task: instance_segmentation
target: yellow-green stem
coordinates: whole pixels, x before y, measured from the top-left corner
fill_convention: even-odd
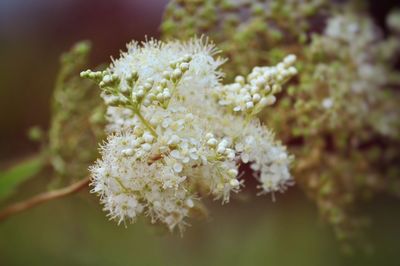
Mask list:
[[[139,117],[140,120],[143,124],[150,132],[156,139],[158,136],[156,132],[150,124],[142,115],[139,110],[134,110],[135,114]]]

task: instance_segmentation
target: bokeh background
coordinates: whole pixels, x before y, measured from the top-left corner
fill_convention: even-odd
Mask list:
[[[400,265],[398,257],[400,250],[400,207],[397,200],[382,196],[364,207],[364,211],[371,214],[371,225],[367,233],[374,246],[368,253],[357,253],[349,256],[342,253],[330,228],[321,221],[315,208],[300,191],[293,187],[272,202],[270,197],[256,197],[248,196],[224,206],[209,202],[211,216],[205,221],[193,222],[182,239],[179,235],[172,235],[141,221],[126,227],[107,220],[96,197],[83,192],[76,196],[52,202],[14,217],[0,224],[0,265],[256,265]],[[13,162],[30,155],[40,148],[27,138],[27,130],[35,124],[47,129],[50,113],[49,103],[58,67],[59,55],[79,40],[88,39],[94,44],[90,63],[94,66],[109,61],[110,55],[117,56],[131,39],[144,40],[145,36],[159,37],[159,27],[167,0],[120,0],[116,1],[48,0],[0,0],[0,171]],[[379,25],[384,26],[384,16],[392,9],[400,6],[395,0],[370,1],[370,10]],[[46,179],[35,178],[24,184],[9,202],[24,198],[46,186]]]

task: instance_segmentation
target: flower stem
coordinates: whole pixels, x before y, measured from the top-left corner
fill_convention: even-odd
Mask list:
[[[0,212],[0,221],[4,220],[8,218],[13,215],[17,214],[31,208],[46,202],[52,200],[59,198],[76,193],[83,189],[88,187],[90,180],[89,176],[67,187],[57,190],[42,193],[24,201],[13,204],[1,211]]]
[[[143,124],[150,132],[156,139],[158,136],[156,132],[146,119],[143,117],[139,110],[134,110],[134,113],[138,116],[140,120]]]

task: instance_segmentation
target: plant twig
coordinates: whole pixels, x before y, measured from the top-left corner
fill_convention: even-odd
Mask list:
[[[83,179],[64,188],[60,189],[39,194],[32,197],[28,199],[11,205],[5,208],[4,210],[0,211],[0,222],[7,219],[11,216],[32,208],[37,206],[48,201],[64,197],[65,196],[76,193],[89,185],[90,180],[89,176]]]

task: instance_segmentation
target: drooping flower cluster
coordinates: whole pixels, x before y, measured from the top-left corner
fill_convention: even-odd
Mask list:
[[[263,102],[280,88],[297,71],[293,66],[295,56],[289,56],[277,67],[256,67],[247,78],[247,84],[243,77],[240,82],[224,86],[219,82],[223,74],[217,69],[225,60],[214,57],[218,51],[204,39],[194,39],[185,43],[175,42],[164,43],[153,40],[148,41],[140,45],[135,42],[128,44],[128,50],[105,71],[94,72],[89,70],[82,72],[81,76],[95,80],[102,89],[102,96],[107,106],[108,131],[110,135],[101,149],[101,158],[91,167],[93,191],[99,194],[103,203],[111,218],[121,222],[128,220],[133,221],[142,213],[150,217],[151,221],[165,224],[171,231],[176,227],[183,228],[191,210],[200,204],[201,197],[208,194],[224,203],[229,201],[232,192],[238,192],[244,181],[239,179],[239,167],[241,163],[250,163],[263,192],[283,191],[293,181],[289,172],[290,157],[283,146],[275,142],[269,130],[259,122],[252,112],[244,116],[239,112],[234,113],[220,105],[231,94],[236,92],[237,98],[244,97],[247,105],[252,101],[260,111],[265,104],[257,107],[258,102]],[[242,95],[244,90],[250,95],[250,99]],[[243,87],[237,91],[231,91],[232,87]],[[263,91],[257,94],[255,87]],[[269,92],[266,87],[272,88]]]
[[[311,113],[311,108],[302,108],[312,116],[320,116],[314,119],[315,123],[314,127],[322,128],[318,123],[322,124],[330,129],[345,124],[350,128],[361,129],[366,126],[372,127],[376,133],[391,137],[397,137],[400,124],[396,118],[400,113],[393,105],[398,94],[387,89],[393,82],[389,63],[382,55],[384,49],[391,54],[395,54],[396,47],[389,47],[388,42],[382,39],[382,34],[370,18],[348,13],[334,16],[327,20],[327,24],[323,34],[314,36],[307,51],[307,59],[316,62],[315,66],[306,71],[314,71],[314,76],[319,85],[327,88],[320,93],[319,106],[312,107],[319,110],[319,114]],[[301,86],[310,86],[308,82]],[[323,61],[319,58],[324,57]],[[302,92],[306,89],[301,88]]]
[[[206,34],[214,40],[229,60],[224,69],[229,80],[234,80],[236,74],[246,75],[254,65],[270,65],[280,61],[285,54],[294,53],[301,59],[297,66],[300,73],[297,78],[286,91],[287,95],[281,99],[269,110],[259,114],[263,121],[276,131],[277,135],[287,143],[297,159],[293,171],[296,181],[308,196],[315,202],[323,218],[331,224],[342,244],[355,239],[363,220],[356,211],[366,195],[370,196],[384,191],[390,195],[400,196],[400,170],[398,162],[400,155],[398,147],[400,141],[399,72],[395,67],[400,49],[400,13],[395,11],[388,15],[384,34],[368,13],[367,1],[272,0],[252,1],[231,1],[209,0],[205,1],[171,0],[165,11],[162,27],[164,39],[175,38],[186,39],[195,34]],[[242,98],[233,93],[223,99],[241,113],[247,113],[246,104],[251,107],[253,103],[241,99],[251,100],[244,90]],[[239,87],[235,84],[232,89]]]

